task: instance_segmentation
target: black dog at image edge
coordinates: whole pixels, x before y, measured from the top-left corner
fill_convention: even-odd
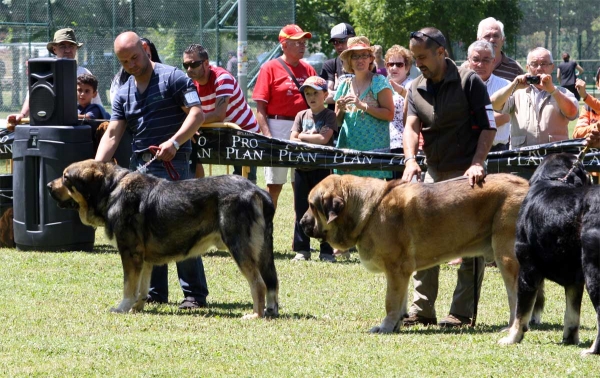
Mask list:
[[[597,322],[597,336],[591,347],[580,354],[585,355],[600,353],[600,186],[592,185],[588,173],[573,154],[562,153],[547,156],[539,166],[530,180],[530,188],[520,210],[518,217],[515,250],[520,265],[516,311],[516,316],[507,336],[498,342],[503,345],[517,343],[522,340],[527,329],[537,292],[544,279],[552,280],[565,288],[566,300],[565,320],[562,343],[567,344],[579,344],[580,312],[584,287],[586,287],[596,312]]]
[[[243,316],[249,318],[278,315],[278,282],[273,253],[273,220],[275,209],[269,194],[241,176],[229,175],[178,181],[174,182],[122,168],[115,164],[88,160],[69,165],[60,177],[48,183],[48,189],[60,207],[78,210],[82,223],[95,227],[104,227],[107,237],[120,253],[124,274],[123,300],[112,312],[141,311],[146,303],[153,266],[186,259],[203,254],[213,247],[230,252],[250,286],[253,303],[253,313]]]

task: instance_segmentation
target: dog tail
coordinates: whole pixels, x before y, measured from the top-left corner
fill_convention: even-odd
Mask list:
[[[278,292],[278,280],[274,262],[273,240],[275,207],[269,194],[263,190],[259,191],[262,202],[262,210],[265,223],[263,233],[264,231],[264,239],[263,250],[261,254],[264,258],[260,260],[260,271],[268,291],[271,292]]]

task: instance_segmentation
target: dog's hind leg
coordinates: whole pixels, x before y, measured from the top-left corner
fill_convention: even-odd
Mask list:
[[[386,309],[386,316],[380,325],[372,328],[369,332],[372,333],[392,333],[399,328],[403,318],[407,311],[407,306],[408,288],[410,276],[396,271],[386,271],[386,278],[387,284],[385,305]]]
[[[153,268],[152,264],[144,262],[140,276],[137,300],[132,309],[133,313],[134,312],[142,311],[146,303],[148,296],[150,286],[150,282]]]
[[[266,285],[254,261],[247,260],[238,264],[238,265],[242,273],[247,280],[250,286],[253,303],[253,313],[244,315],[242,319],[253,319],[263,317],[265,308]]]
[[[532,316],[530,321],[530,325],[540,325],[542,320],[542,315],[545,304],[545,281],[542,281],[539,286],[533,311]]]
[[[496,259],[496,263],[502,276],[507,294],[509,309],[509,317],[508,328],[513,324],[515,317],[517,301],[517,290],[518,284],[519,264],[515,257],[501,257]]]
[[[572,344],[577,345],[579,341],[580,313],[584,288],[584,284],[573,284],[575,285],[565,286],[566,307],[564,319],[563,344]]]

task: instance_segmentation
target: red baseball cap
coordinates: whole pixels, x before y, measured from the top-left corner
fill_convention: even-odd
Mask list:
[[[303,38],[308,38],[308,39],[312,38],[312,34],[309,32],[304,32],[299,26],[294,24],[290,24],[282,28],[279,34],[279,41],[280,43],[288,39],[293,40],[297,40]]]

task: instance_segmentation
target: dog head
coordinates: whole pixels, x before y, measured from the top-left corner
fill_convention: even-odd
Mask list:
[[[53,199],[57,201],[58,206],[61,208],[78,210],[82,223],[93,226],[99,226],[103,225],[100,214],[98,214],[99,207],[103,201],[103,193],[110,191],[117,181],[117,170],[128,171],[118,167],[114,164],[101,162],[90,159],[83,161],[74,163],[65,168],[62,176],[48,183],[47,187]]]
[[[370,216],[373,210],[378,204],[386,186],[385,181],[375,179],[358,177],[350,175],[329,175],[312,189],[308,198],[309,208],[300,221],[300,225],[307,236],[323,240],[335,248],[342,249],[348,249],[356,244],[362,227]]]
[[[569,153],[559,153],[547,155],[531,177],[529,183],[532,185],[540,181],[561,181],[576,187],[593,184],[590,176],[582,164],[577,160],[577,156]]]

